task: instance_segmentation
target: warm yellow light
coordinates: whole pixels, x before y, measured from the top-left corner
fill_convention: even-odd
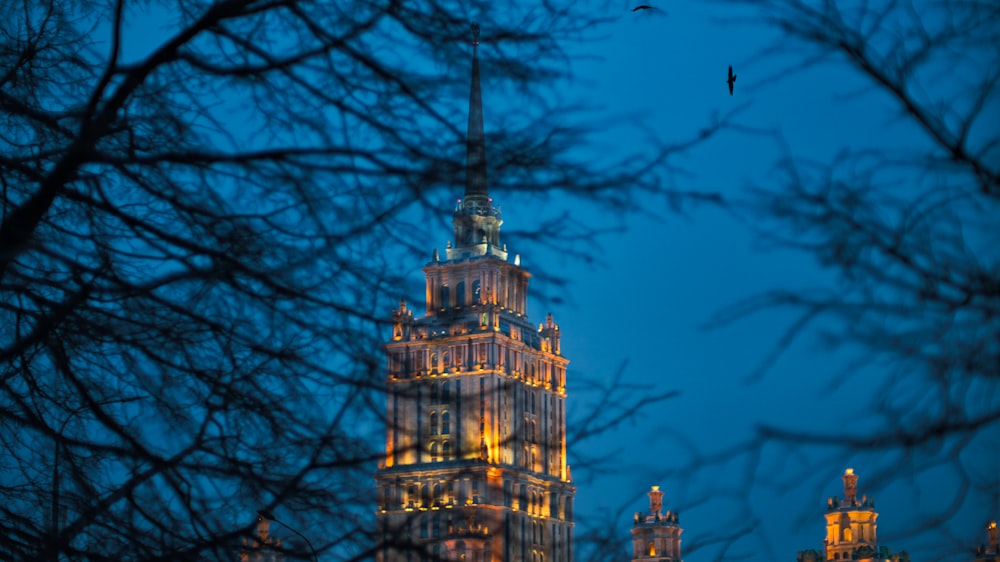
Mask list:
[[[845,475],[851,475],[854,473],[854,469],[852,468],[847,468],[845,471]]]

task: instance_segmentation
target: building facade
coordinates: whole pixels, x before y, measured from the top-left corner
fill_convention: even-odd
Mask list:
[[[909,555],[905,552],[893,554],[889,548],[878,544],[876,521],[879,513],[875,511],[874,499],[866,495],[858,496],[857,487],[858,475],[849,467],[842,476],[844,495],[843,499],[839,499],[835,496],[829,498],[826,515],[826,535],[822,552],[811,550],[800,551],[797,558],[798,562],[817,562],[825,560],[848,560],[868,562],[909,562]]]
[[[566,359],[561,353],[559,328],[550,315],[536,328],[527,317],[529,273],[500,241],[501,213],[488,193],[483,112],[476,39],[473,44],[465,194],[453,210],[454,239],[447,243],[443,258],[437,249],[424,269],[426,310],[419,316],[403,302],[392,314],[392,338],[385,344],[387,401],[385,457],[375,477],[378,497],[377,520],[380,537],[377,560],[387,562],[443,559],[476,562],[570,562],[573,557],[573,486],[566,460]]]

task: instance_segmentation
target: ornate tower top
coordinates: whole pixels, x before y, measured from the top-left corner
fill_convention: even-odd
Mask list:
[[[856,498],[858,476],[854,472],[854,468],[847,468],[842,478],[843,479],[844,487],[845,502],[849,505],[853,504]]]
[[[662,510],[662,502],[663,492],[659,491],[659,486],[654,485],[648,493],[650,500],[650,514],[659,514]]]

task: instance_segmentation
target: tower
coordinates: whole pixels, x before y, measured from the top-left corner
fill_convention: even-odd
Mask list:
[[[852,468],[847,468],[842,478],[843,482],[844,498],[838,502],[836,497],[829,498],[826,519],[827,535],[825,541],[826,559],[852,559],[853,552],[859,547],[866,546],[874,548],[877,544],[876,535],[876,520],[879,514],[875,511],[873,499],[866,496],[857,497],[857,485],[858,477]]]
[[[842,501],[835,496],[828,498],[826,517],[826,533],[822,558],[816,550],[799,551],[798,556],[799,562],[810,562],[822,560],[851,560],[871,562],[909,562],[909,556],[905,551],[893,555],[888,547],[878,545],[876,533],[878,513],[875,509],[873,498],[863,494],[859,499],[857,492],[858,476],[852,468],[847,468],[842,476],[844,495]]]
[[[681,560],[681,537],[682,529],[679,525],[678,513],[672,511],[662,512],[662,500],[663,492],[659,491],[659,486],[653,486],[648,494],[650,501],[650,511],[647,516],[636,512],[632,529],[633,543],[633,562],[677,562]]]
[[[1000,531],[996,521],[991,521],[986,528],[988,539],[988,545],[983,545],[978,548],[976,552],[976,562],[1000,562]]]
[[[377,559],[382,562],[441,559],[486,562],[517,560],[528,562],[571,562],[574,490],[566,460],[566,359],[561,355],[559,327],[550,314],[536,330],[526,316],[529,274],[500,242],[501,212],[489,196],[478,53],[478,27],[473,25],[474,37],[468,131],[465,193],[453,210],[454,244],[448,242],[443,261],[437,250],[423,270],[426,281],[426,311],[419,317],[403,302],[392,314],[392,337],[386,344],[387,426],[385,456],[376,476],[378,500],[377,519],[381,539]]]
[[[257,520],[257,532],[254,540],[243,539],[239,557],[240,562],[285,562],[285,557],[283,553],[285,547],[280,539],[276,539],[270,532],[271,521],[258,513]]]

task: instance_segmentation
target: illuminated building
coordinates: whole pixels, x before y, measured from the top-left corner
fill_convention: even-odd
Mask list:
[[[828,507],[825,515],[826,523],[826,536],[822,555],[814,550],[799,551],[798,562],[817,562],[823,560],[850,560],[866,562],[909,562],[909,555],[905,552],[892,554],[889,548],[878,544],[876,532],[877,528],[876,522],[878,514],[875,510],[873,498],[863,495],[858,499],[857,492],[858,477],[851,468],[847,468],[843,476],[844,496],[842,500],[835,496],[828,499]]]
[[[526,316],[529,275],[516,255],[512,261],[500,240],[501,214],[488,193],[477,41],[474,40],[469,114],[465,195],[453,209],[454,243],[448,242],[443,260],[437,250],[423,270],[426,280],[426,311],[418,317],[403,302],[392,314],[392,338],[385,344],[387,400],[385,456],[375,477],[378,497],[377,520],[380,537],[377,559],[382,562],[431,559],[479,561],[571,562],[574,488],[566,461],[566,360],[560,351],[560,331],[550,315],[535,329]]]
[[[980,546],[976,552],[976,562],[1000,562],[1000,531],[996,521],[991,521],[986,528],[989,542],[988,546]]]
[[[648,515],[636,512],[632,529],[633,545],[633,562],[676,562],[681,560],[681,541],[680,536],[682,532],[677,513],[669,510],[664,514],[662,500],[663,495],[658,486],[653,486],[648,494],[650,499],[650,511]]]
[[[240,562],[284,562],[285,558],[282,552],[285,548],[280,539],[276,539],[270,532],[271,521],[258,513],[257,520],[257,533],[253,539],[243,539],[239,557]]]

